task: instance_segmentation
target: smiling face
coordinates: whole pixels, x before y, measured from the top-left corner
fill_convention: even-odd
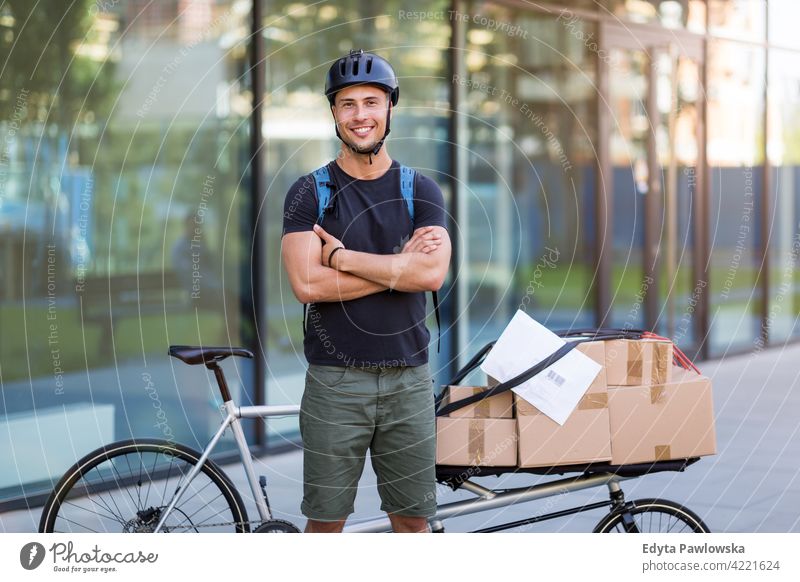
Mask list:
[[[386,125],[388,101],[389,97],[387,92],[377,86],[369,85],[359,85],[345,88],[337,92],[332,110],[340,133],[344,141],[359,153],[369,153],[384,136]]]

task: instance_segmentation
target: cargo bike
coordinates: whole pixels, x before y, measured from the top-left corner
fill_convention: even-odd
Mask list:
[[[169,354],[190,365],[202,364],[214,373],[222,396],[225,419],[202,453],[174,442],[156,439],[135,439],[108,444],[88,454],[71,467],[56,484],[42,510],[39,532],[121,532],[128,533],[173,532],[224,532],[295,533],[301,531],[293,522],[274,518],[267,495],[266,478],[257,477],[240,419],[298,415],[300,406],[240,406],[233,402],[219,362],[230,356],[254,357],[244,348],[171,346]],[[483,528],[475,532],[496,532],[606,507],[608,511],[593,531],[629,533],[642,532],[663,533],[710,532],[703,520],[689,509],[665,499],[626,500],[620,482],[664,471],[683,471],[699,459],[689,458],[634,465],[589,464],[526,469],[514,467],[464,467],[436,465],[436,478],[439,483],[471,494],[475,497],[439,505],[435,516],[428,521],[432,532],[444,533],[444,520],[603,486],[608,488],[609,500]],[[456,406],[463,406],[520,385],[549,366],[582,341],[623,338],[640,339],[649,333],[635,330],[578,330],[558,334],[573,339],[547,358],[516,377],[468,399],[442,406],[441,395],[436,401],[437,415],[447,414]],[[222,469],[208,457],[229,427],[232,431],[259,518],[250,521],[242,496]],[[531,486],[493,490],[474,481],[478,478],[511,474],[563,477]],[[448,383],[456,386],[478,367],[496,342],[485,345]],[[346,532],[375,532],[392,531],[388,517],[349,524]]]

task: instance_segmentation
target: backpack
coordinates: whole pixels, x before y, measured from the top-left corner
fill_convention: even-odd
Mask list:
[[[316,224],[321,224],[331,199],[331,186],[335,186],[331,180],[327,163],[313,172],[318,203],[318,212]],[[405,201],[411,220],[413,233],[414,215],[414,198],[415,169],[406,166],[400,165],[400,183],[402,196]],[[432,291],[432,296],[438,332],[437,347],[437,354],[440,348],[441,332],[439,304],[437,291]],[[307,332],[306,325],[306,317],[307,305],[303,303],[303,331],[305,336]]]

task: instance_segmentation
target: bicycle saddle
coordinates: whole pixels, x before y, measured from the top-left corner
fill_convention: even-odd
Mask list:
[[[201,347],[174,345],[169,347],[169,355],[177,358],[190,365],[203,364],[220,361],[230,356],[240,356],[249,358],[253,358],[253,353],[247,349],[234,347]]]

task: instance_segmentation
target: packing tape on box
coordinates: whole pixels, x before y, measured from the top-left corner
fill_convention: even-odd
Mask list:
[[[665,386],[661,385],[650,386],[650,392],[651,404],[659,404],[665,401]]]
[[[654,355],[653,359],[651,383],[654,384],[664,384],[667,380],[667,376],[668,366],[672,363],[669,355],[671,344],[662,342],[654,344]]]
[[[627,368],[628,384],[642,384],[643,356],[644,347],[641,342],[635,341],[627,341],[628,353]]]
[[[604,392],[602,393],[592,393],[584,395],[579,402],[577,409],[580,410],[587,410],[608,408],[608,394]]]
[[[668,460],[672,459],[670,445],[656,445],[654,451],[655,457],[655,461],[661,461]]]
[[[479,465],[482,463],[485,451],[484,452],[485,429],[483,420],[474,419],[469,421],[468,445],[468,453],[471,465]]]
[[[474,416],[477,418],[490,418],[490,405],[489,398],[485,398],[480,400],[474,404]],[[475,387],[473,390],[473,395],[479,394],[485,391],[485,390],[479,387]]]

